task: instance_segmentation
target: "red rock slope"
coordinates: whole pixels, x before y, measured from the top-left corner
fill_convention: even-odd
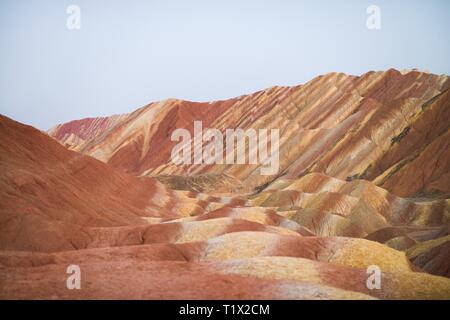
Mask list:
[[[116,170],[95,159],[68,150],[44,134],[33,128],[13,121],[0,115],[0,188],[1,192],[0,211],[0,249],[7,250],[11,249],[44,251],[77,249],[86,245],[91,240],[85,228],[120,226],[146,223],[146,217],[178,217],[181,215],[166,208],[160,203],[165,197],[158,198],[157,194],[172,192],[153,179],[140,179]],[[181,196],[177,199],[181,204],[189,204]]]
[[[411,264],[405,252],[395,250],[382,243],[380,235],[373,240],[334,236],[357,231],[359,236],[405,220],[421,225],[447,219],[445,210],[435,204],[421,204],[401,199],[370,183],[348,182],[318,174],[295,178],[279,179],[264,191],[252,196],[217,196],[185,191],[174,191],[150,178],[140,178],[120,172],[97,160],[68,150],[37,130],[1,116],[0,124],[0,299],[76,299],[80,298],[169,299],[450,299],[450,279],[421,272]],[[79,265],[81,272],[81,290],[69,290],[66,286],[68,265]],[[377,265],[382,272],[381,289],[371,290],[367,287],[367,267]],[[422,254],[444,242],[424,243],[418,247],[411,247],[411,255],[423,262]],[[332,229],[321,228],[320,225],[331,225]]]

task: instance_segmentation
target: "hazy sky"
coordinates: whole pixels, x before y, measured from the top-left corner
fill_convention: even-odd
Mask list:
[[[266,1],[224,0],[186,1],[38,0],[0,0],[0,113],[42,129],[47,129],[57,123],[85,117],[129,112],[150,102],[172,97],[198,101],[218,100],[256,91],[275,85],[294,85],[303,83],[318,75],[333,71],[360,74],[370,70],[417,68],[440,74],[450,74],[450,0],[394,0]],[[69,30],[66,25],[67,18],[66,7],[73,3],[81,8],[81,30]],[[366,27],[367,7],[373,3],[381,8],[381,30],[370,30]]]

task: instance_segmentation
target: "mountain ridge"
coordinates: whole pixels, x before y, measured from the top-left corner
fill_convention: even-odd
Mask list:
[[[81,121],[51,131],[61,142],[33,128],[0,115],[0,299],[115,299],[119,298],[158,299],[450,299],[449,245],[450,199],[447,195],[449,104],[448,79],[416,72],[406,74],[390,71],[349,78],[341,74],[327,75],[295,88],[274,88],[240,98],[213,103],[197,103],[169,100],[141,108],[120,118]],[[176,128],[191,128],[195,120],[204,121],[204,127],[257,129],[280,128],[280,172],[275,176],[259,177],[258,165],[210,165],[174,166],[166,155],[171,151],[170,132]],[[82,290],[68,290],[66,286],[68,264],[80,267]],[[380,290],[371,290],[367,284],[369,269],[377,265],[382,280]],[[69,151],[65,138],[80,149]],[[70,130],[79,130],[79,139],[71,135]]]
[[[53,129],[48,133],[60,142],[75,141],[70,148],[94,157],[115,167],[138,176],[198,175],[225,174],[233,177],[240,181],[244,190],[251,192],[279,178],[278,176],[262,177],[256,174],[258,166],[192,165],[179,167],[171,163],[170,152],[174,144],[167,135],[177,128],[185,128],[192,132],[194,120],[201,120],[205,128],[212,127],[223,131],[229,128],[255,129],[262,128],[279,128],[281,137],[279,174],[297,178],[310,170],[342,179],[369,179],[401,196],[438,193],[449,194],[448,181],[450,174],[441,168],[432,173],[431,177],[423,176],[424,183],[411,186],[394,186],[395,176],[408,174],[408,167],[413,167],[429,158],[424,147],[432,142],[429,136],[425,137],[419,132],[429,121],[436,121],[438,130],[431,134],[437,145],[445,144],[445,130],[448,125],[447,121],[449,77],[411,71],[404,74],[394,69],[384,72],[368,72],[360,76],[351,76],[341,73],[331,73],[317,77],[302,85],[290,87],[273,87],[250,94],[230,99],[213,102],[192,102],[174,99],[169,99],[150,104],[124,116],[119,122],[112,122],[86,140],[84,134],[77,139],[71,136],[62,137],[61,132],[68,132],[64,124]],[[421,151],[416,161],[407,161],[408,154]],[[440,162],[448,163],[450,155],[445,151]],[[356,160],[346,164],[350,152]],[[71,134],[78,136],[77,128],[73,127]],[[443,173],[443,182],[437,176]]]

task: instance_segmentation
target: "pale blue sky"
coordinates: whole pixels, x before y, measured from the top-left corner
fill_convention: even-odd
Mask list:
[[[440,74],[450,74],[450,0],[359,0],[269,1],[221,0],[188,1],[40,0],[0,0],[0,113],[42,129],[47,129],[57,123],[85,117],[129,112],[150,102],[173,97],[197,101],[224,99],[277,85],[294,85],[303,83],[318,75],[333,71],[360,74],[370,70],[417,68]],[[382,15],[382,30],[374,31],[366,28],[367,7],[372,4],[379,5]],[[69,31],[66,26],[66,9],[71,3],[81,7],[81,30]]]

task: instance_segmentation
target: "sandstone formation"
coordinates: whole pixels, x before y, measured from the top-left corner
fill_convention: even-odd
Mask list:
[[[298,87],[277,87],[233,99],[208,103],[197,103],[172,99],[148,105],[129,114],[79,120],[56,126],[47,134],[0,115],[0,299],[406,299],[450,299],[450,238],[450,166],[449,139],[450,117],[449,77],[411,71],[404,74],[394,70],[384,72],[370,72],[359,77],[340,74],[327,74]],[[199,119],[205,128],[280,129],[280,171],[274,176],[262,176],[257,165],[197,164],[178,166],[171,161],[170,153],[175,143],[169,137],[176,128],[193,129],[193,123]],[[81,290],[67,290],[68,265],[79,265],[81,272]],[[370,289],[367,284],[371,266],[377,266],[381,272],[381,289]]]
[[[50,135],[63,143],[73,135],[72,141],[79,141],[72,148],[132,174],[140,176],[178,176],[176,186],[182,177],[203,175],[206,179],[212,176],[210,185],[217,186],[216,177],[222,175],[236,180],[235,191],[251,192],[261,190],[280,179],[294,179],[313,171],[343,180],[363,179],[368,180],[398,196],[443,195],[450,193],[450,166],[449,129],[450,109],[449,77],[413,71],[403,74],[395,70],[383,72],[369,72],[361,76],[351,76],[335,73],[317,77],[304,85],[293,87],[276,87],[233,99],[208,103],[198,103],[173,99],[151,104],[126,115],[98,120],[87,119],[60,125],[49,131]],[[271,176],[259,175],[258,165],[239,166],[231,165],[195,165],[177,166],[171,160],[171,151],[177,142],[170,141],[170,134],[177,128],[184,128],[193,132],[194,120],[201,120],[204,128],[216,128],[222,131],[235,128],[248,129],[280,129],[280,168],[278,174]],[[205,182],[201,188],[208,191],[208,186]],[[225,186],[225,191],[229,191],[229,186]]]

